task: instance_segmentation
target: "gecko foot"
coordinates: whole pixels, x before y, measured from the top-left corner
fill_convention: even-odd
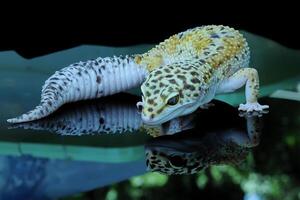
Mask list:
[[[259,112],[263,112],[265,108],[266,109],[270,108],[269,107],[268,105],[261,105],[257,102],[252,103],[240,104],[238,110],[242,111],[251,112],[255,111]]]

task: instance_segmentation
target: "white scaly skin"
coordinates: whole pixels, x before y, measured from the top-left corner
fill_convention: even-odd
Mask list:
[[[74,64],[57,72],[47,80],[43,88],[41,98],[41,104],[31,111],[16,118],[11,119],[7,122],[16,123],[30,121],[42,118],[53,112],[63,104],[69,102],[106,96],[135,87],[140,86],[143,94],[143,101],[137,104],[143,106],[142,118],[145,123],[152,125],[160,124],[174,118],[191,113],[201,106],[211,101],[217,93],[232,92],[246,84],[246,104],[241,104],[238,110],[247,111],[261,111],[269,107],[265,105],[260,105],[257,101],[259,90],[259,82],[257,70],[248,67],[250,55],[247,43],[239,32],[229,27],[212,25],[195,28],[172,36],[146,53],[130,57],[99,58],[91,61]]]
[[[88,99],[92,99],[106,96],[120,92],[140,85],[144,80],[148,72],[143,68],[135,63],[134,57],[126,56],[122,57],[103,58],[99,58],[85,62],[79,62],[71,65],[58,71],[47,80],[46,81],[42,89],[41,102],[35,109],[16,118],[6,120],[12,123],[18,123],[36,120],[47,116],[52,113],[65,103]]]

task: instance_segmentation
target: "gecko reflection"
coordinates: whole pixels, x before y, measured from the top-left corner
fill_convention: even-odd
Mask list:
[[[227,164],[232,164],[237,165],[244,161],[252,148],[259,144],[260,126],[260,120],[259,116],[249,115],[239,119],[235,117],[237,121],[244,121],[246,127],[237,127],[242,123],[237,123],[231,118],[224,118],[225,121],[223,125],[230,121],[234,122],[225,127],[207,126],[209,123],[213,115],[202,113],[201,120],[200,119],[201,125],[197,126],[193,129],[195,131],[185,131],[184,133],[153,138],[145,145],[146,163],[148,171],[154,171],[169,175],[178,174],[193,174],[212,165]],[[223,122],[217,116],[215,120],[217,122]]]
[[[62,135],[69,135],[73,136],[90,135],[105,133],[107,134],[124,133],[135,133],[143,131],[153,136],[156,136],[164,134],[173,134],[193,127],[192,121],[194,114],[174,119],[159,126],[150,126],[144,125],[136,107],[136,102],[139,98],[135,96],[127,94],[119,94],[113,96],[94,101],[80,102],[67,105],[64,106],[54,114],[40,120],[11,125],[10,128],[20,128],[47,131]]]
[[[135,103],[138,99],[136,96],[127,94],[120,94],[99,100],[80,102],[67,105],[63,107],[54,114],[40,120],[12,125],[11,128],[20,128],[36,130],[44,130],[63,135],[75,135],[77,136],[90,134],[109,133],[117,133],[132,132],[140,128],[142,124],[139,113],[137,113]]]

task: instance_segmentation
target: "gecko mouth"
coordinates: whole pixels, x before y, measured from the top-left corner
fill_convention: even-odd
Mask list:
[[[189,102],[189,103],[184,104],[168,113],[166,112],[161,113],[161,114],[154,117],[155,118],[150,118],[150,117],[143,114],[143,112],[141,116],[144,123],[148,125],[159,125],[171,120],[177,117],[189,114],[197,109],[198,105],[193,102]]]

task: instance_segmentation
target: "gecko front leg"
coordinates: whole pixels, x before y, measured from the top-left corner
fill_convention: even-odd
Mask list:
[[[257,100],[259,93],[259,79],[257,70],[253,68],[242,68],[235,73],[227,79],[221,82],[221,83],[218,88],[217,93],[225,93],[232,92],[240,88],[245,85],[245,89],[246,103],[244,104],[240,104],[238,109],[242,111],[246,111],[249,112],[254,111],[258,111],[260,112],[264,110],[264,109],[268,109],[270,107],[267,105],[260,105],[257,101]]]

